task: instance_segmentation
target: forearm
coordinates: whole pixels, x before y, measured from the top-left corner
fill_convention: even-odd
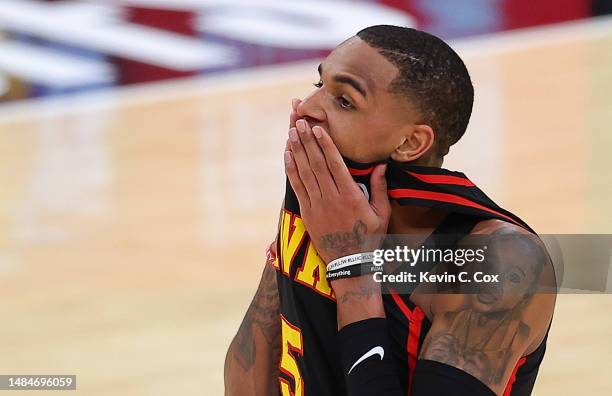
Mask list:
[[[375,396],[379,395],[392,396],[404,395],[396,372],[389,339],[381,293],[380,285],[374,282],[371,276],[361,276],[361,277],[342,279],[332,282],[337,298],[338,340],[348,396]]]
[[[345,326],[354,322],[371,318],[376,318],[385,317],[380,285],[372,280],[372,276],[360,276],[360,277],[340,279],[332,282],[332,286],[336,295],[337,303],[337,321],[339,330]]]
[[[279,318],[279,302],[275,271],[270,265],[266,265],[259,287],[238,331],[231,344],[226,357],[224,374],[225,380],[225,396],[242,395],[273,395],[278,394],[278,368],[280,356],[281,340]]]
[[[245,342],[253,344],[247,348],[251,348],[253,352],[257,350],[256,356],[253,356],[251,361],[246,361],[244,355],[245,351],[243,349],[245,345],[238,342],[232,342],[226,356],[224,373],[225,379],[225,396],[275,395],[278,394],[278,367],[280,355],[280,349],[268,344],[267,340],[255,329],[250,339]],[[278,342],[280,346],[280,338]]]

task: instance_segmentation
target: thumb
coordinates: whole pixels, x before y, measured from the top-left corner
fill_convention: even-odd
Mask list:
[[[372,197],[371,204],[378,216],[389,217],[391,208],[387,192],[387,184],[385,174],[387,166],[385,163],[381,165],[377,166],[370,176],[371,194]]]

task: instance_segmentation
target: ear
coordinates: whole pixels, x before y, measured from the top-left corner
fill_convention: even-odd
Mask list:
[[[391,157],[394,161],[401,162],[409,162],[414,161],[422,157],[434,144],[434,134],[433,129],[428,125],[420,124],[418,125],[411,125],[404,135],[403,137],[403,141],[394,151],[391,155]]]

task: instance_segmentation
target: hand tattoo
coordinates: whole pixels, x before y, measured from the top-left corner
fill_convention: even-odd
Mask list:
[[[343,255],[358,252],[365,244],[365,237],[367,230],[367,226],[362,220],[357,220],[355,223],[351,232],[339,232],[326,234],[321,237],[321,248],[329,251],[336,255]]]

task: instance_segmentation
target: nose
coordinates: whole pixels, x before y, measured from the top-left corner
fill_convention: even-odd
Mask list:
[[[318,90],[313,91],[310,95],[300,102],[300,103],[297,107],[297,113],[300,117],[305,119],[311,125],[315,123],[322,123],[326,119],[326,114],[321,104],[323,97],[323,93],[321,89],[316,89]]]

